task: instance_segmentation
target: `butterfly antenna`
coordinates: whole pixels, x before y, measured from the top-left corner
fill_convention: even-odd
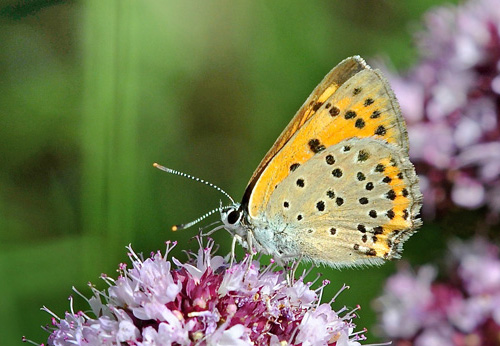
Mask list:
[[[202,183],[211,187],[225,195],[233,204],[235,203],[231,196],[222,189],[219,187],[211,183],[204,180],[185,173],[174,170],[163,166],[158,164],[159,163],[154,163],[153,165],[154,167],[166,172],[169,173],[187,178],[191,179],[198,182]],[[215,210],[211,212],[211,213],[215,212]]]
[[[211,183],[199,178],[192,176],[188,174],[171,169],[158,164],[157,162],[153,164],[154,167],[171,174],[177,175],[183,177],[202,183],[211,187],[225,195],[233,204],[235,203],[231,196],[219,187]],[[181,224],[172,226],[172,230],[176,231],[188,228],[194,225],[208,217],[216,212],[220,212],[222,209],[222,201],[221,206],[210,211],[195,220],[185,224]]]
[[[176,231],[188,228],[194,225],[211,215],[221,210],[221,207],[218,207],[206,213],[200,217],[195,220],[185,224],[181,224],[172,226],[172,231]]]

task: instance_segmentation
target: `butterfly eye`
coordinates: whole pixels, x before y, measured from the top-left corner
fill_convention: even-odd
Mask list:
[[[240,217],[240,212],[236,210],[234,210],[229,213],[227,218],[227,222],[232,225],[236,224],[239,221]]]

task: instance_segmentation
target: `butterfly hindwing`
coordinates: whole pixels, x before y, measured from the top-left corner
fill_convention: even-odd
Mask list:
[[[384,259],[398,258],[401,250],[401,245],[421,222],[415,217],[421,197],[415,172],[403,149],[389,143],[372,138],[354,138],[332,146],[317,154],[286,177],[273,192],[264,215],[279,235],[285,249],[292,243],[296,246],[283,254],[293,256],[303,255],[306,259],[339,267],[363,264],[378,264]]]

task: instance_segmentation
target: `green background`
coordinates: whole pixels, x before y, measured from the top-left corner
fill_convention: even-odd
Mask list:
[[[50,322],[50,316],[39,310],[44,304],[62,317],[73,285],[88,296],[87,281],[105,287],[98,277],[103,272],[115,277],[118,263],[127,261],[125,246],[131,243],[136,251],[147,253],[164,248],[164,240],[179,240],[175,254],[184,259],[181,249],[196,249],[196,242],[190,240],[198,231],[194,228],[173,234],[170,225],[189,221],[218,206],[222,195],[202,185],[155,170],[151,164],[156,161],[215,183],[239,200],[254,169],[289,120],[324,75],[344,58],[358,53],[372,63],[375,59],[390,59],[397,68],[409,67],[416,59],[413,37],[424,11],[444,1],[359,0],[337,1],[173,1],[163,0],[0,1],[0,320],[2,345],[19,344],[22,336],[45,343],[47,335],[39,326]],[[323,298],[327,302],[345,282],[352,288],[339,297],[334,307],[362,305],[357,321],[358,328],[368,327],[369,343],[376,340],[371,300],[380,293],[385,278],[396,269],[394,262],[378,268],[347,270],[319,269],[331,283]],[[424,263],[442,251],[442,237],[439,227],[428,224],[405,245],[404,258],[413,263]],[[213,235],[223,254],[229,252],[230,238],[222,231]],[[87,308],[80,300],[76,308]]]

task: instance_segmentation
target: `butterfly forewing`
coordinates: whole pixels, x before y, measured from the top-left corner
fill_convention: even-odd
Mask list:
[[[363,138],[370,137],[385,141],[401,147],[404,151],[408,152],[407,135],[398,104],[390,88],[384,78],[376,71],[367,68],[356,73],[342,84],[300,128],[270,160],[252,185],[251,193],[248,198],[248,211],[250,216],[258,218],[265,209],[272,193],[277,185],[295,169],[309,160],[317,153],[332,145],[353,137]]]
[[[313,116],[321,107],[337,90],[343,84],[357,73],[369,67],[361,57],[357,56],[353,56],[346,59],[341,62],[326,75],[322,81],[314,90],[298,111],[290,122],[280,135],[271,148],[262,160],[253,174],[248,184],[242,204],[246,204],[253,190],[255,184],[263,171],[267,166],[270,161],[283,147],[298,130],[303,126],[305,122]]]

